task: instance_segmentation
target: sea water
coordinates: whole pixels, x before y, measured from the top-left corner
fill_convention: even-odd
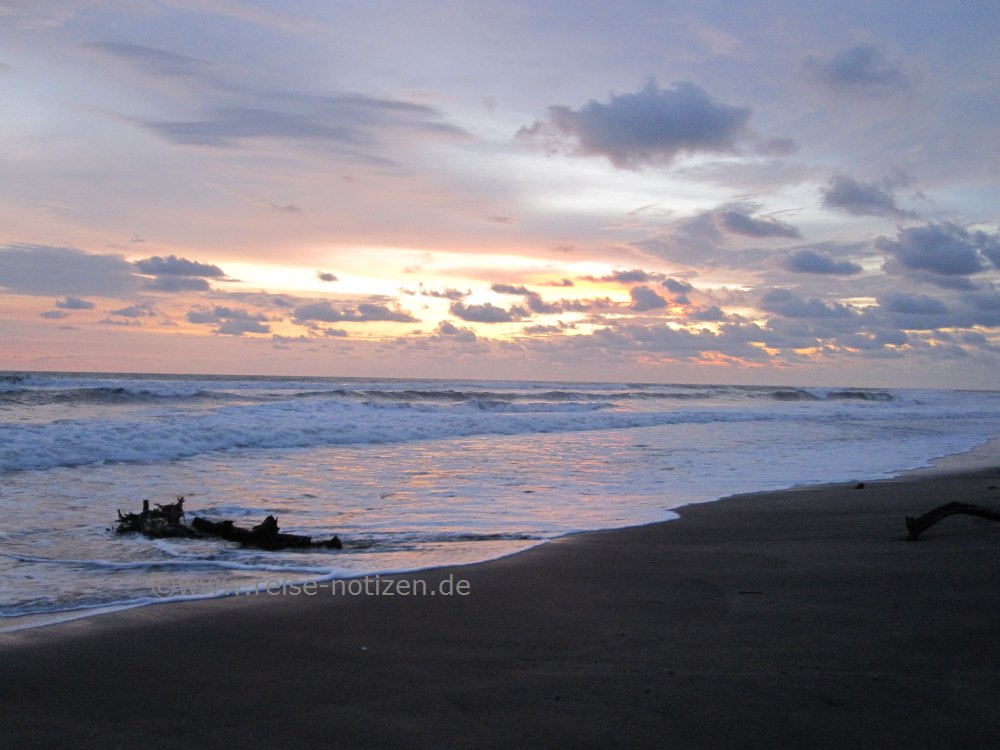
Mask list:
[[[0,631],[115,608],[259,588],[280,581],[327,580],[479,561],[507,555],[571,532],[627,526],[676,518],[671,509],[732,494],[805,484],[885,477],[979,445],[1000,434],[1000,392],[591,383],[11,373],[0,376]],[[183,495],[187,514],[250,527],[275,514],[283,531],[324,539],[338,535],[344,549],[269,552],[247,549],[215,539],[153,539],[115,532],[116,511],[137,512],[144,498],[164,505]]]

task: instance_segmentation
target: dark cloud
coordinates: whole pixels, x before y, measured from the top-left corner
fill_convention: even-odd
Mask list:
[[[491,287],[492,291],[499,294],[518,295],[531,295],[535,293],[523,286],[518,286],[498,283],[494,283]]]
[[[723,211],[718,214],[722,227],[729,232],[745,236],[761,238],[772,237],[799,238],[801,234],[797,228],[775,219],[756,219],[740,211]]]
[[[870,45],[860,45],[844,51],[826,60],[811,58],[806,61],[806,67],[813,77],[834,91],[870,96],[878,96],[903,90],[908,87],[907,77],[898,65],[887,60],[881,51]]]
[[[644,283],[663,280],[664,275],[654,272],[649,272],[639,269],[633,269],[629,270],[616,270],[609,274],[599,277],[589,276],[581,277],[584,281],[609,282],[625,284]]]
[[[400,290],[402,293],[413,296],[418,294],[424,296],[435,298],[454,300],[462,300],[472,292],[469,290],[463,291],[452,288],[446,288],[443,290],[439,290],[428,288],[421,282],[418,287],[418,291],[403,289]]]
[[[827,187],[821,190],[823,207],[842,211],[854,215],[884,216],[898,219],[916,217],[913,213],[900,209],[890,189],[870,183],[863,183],[848,176],[834,176]]]
[[[436,330],[438,335],[451,337],[456,341],[467,343],[476,341],[479,337],[472,329],[464,327],[458,327],[449,321],[441,321]]]
[[[662,286],[672,293],[678,295],[685,295],[694,291],[694,287],[690,283],[671,278],[667,278],[661,282]]]
[[[64,299],[60,299],[55,302],[55,306],[60,309],[69,310],[83,310],[92,309],[96,306],[93,302],[77,297],[70,296]]]
[[[91,254],[74,248],[24,244],[0,246],[0,287],[11,293],[18,294],[53,296],[63,295],[112,297],[132,293],[138,286],[139,280],[132,265],[120,255]]]
[[[607,104],[592,100],[578,110],[565,106],[550,106],[547,119],[521,129],[517,136],[523,139],[569,141],[579,154],[605,156],[617,167],[633,169],[648,164],[666,164],[682,153],[714,153],[734,151],[736,142],[745,132],[750,110],[720,103],[695,84],[688,82],[677,83],[674,88],[660,89],[655,81],[649,81],[639,92],[612,96]]]
[[[145,280],[144,288],[148,290],[170,292],[199,291],[207,291],[211,289],[210,283],[204,278],[189,276],[160,276]]]
[[[247,319],[229,319],[220,322],[214,333],[226,335],[239,336],[249,333],[267,334],[272,332],[270,326],[260,321]]]
[[[789,318],[828,318],[847,317],[854,314],[850,309],[838,302],[827,303],[815,298],[805,300],[799,297],[791,291],[786,289],[771,289],[762,296],[760,302],[760,309],[766,312],[771,312]]]
[[[460,290],[452,288],[447,288],[443,290],[425,289],[420,292],[425,296],[453,300],[461,300],[471,293],[468,289],[464,292]]]
[[[642,312],[650,310],[664,308],[668,304],[666,299],[648,287],[635,287],[630,290],[630,296],[632,300],[630,308],[638,312]]]
[[[554,301],[545,301],[540,294],[521,285],[514,285],[494,283],[491,288],[495,293],[522,296],[525,304],[532,313],[539,314],[557,314],[563,312],[585,312],[598,308],[605,308],[612,307],[614,303],[608,298],[583,300],[571,299],[561,299]],[[645,277],[645,272],[633,271],[628,274],[641,274]],[[607,280],[613,277],[603,277]],[[614,276],[617,281],[619,276]],[[587,278],[594,280],[592,276]]]
[[[829,254],[810,249],[801,249],[784,257],[781,261],[781,267],[787,271],[797,273],[840,275],[852,275],[860,273],[863,269],[860,265],[846,260],[836,260]]]
[[[543,284],[544,286],[555,287],[573,287],[575,284],[571,279],[565,278],[559,281],[547,282]]]
[[[338,281],[338,277],[332,273],[328,272],[317,271],[317,278],[322,281],[327,282],[334,282]]]
[[[939,224],[931,223],[921,227],[914,227],[900,230],[895,241],[882,237],[877,240],[876,247],[890,255],[895,263],[887,263],[887,270],[896,270],[896,265],[907,271],[925,272],[942,276],[968,276],[988,269],[987,258],[992,264],[994,258],[1000,256],[1000,234],[989,235],[983,232],[971,232],[953,223],[947,222]]]
[[[216,306],[212,308],[199,307],[191,309],[186,316],[189,322],[197,324],[215,324],[228,319],[241,320],[252,320],[260,322],[267,321],[267,316],[261,313],[252,313],[242,308],[233,308],[225,306]]]
[[[144,274],[156,276],[175,276],[213,278],[225,278],[225,273],[216,265],[198,262],[171,255],[166,257],[156,256],[134,262],[135,266]]]
[[[391,309],[382,304],[370,303],[362,303],[354,307],[345,306],[341,308],[334,307],[329,301],[320,301],[296,307],[294,313],[294,321],[302,325],[309,325],[319,322],[365,322],[378,321],[401,322],[419,322],[411,314],[398,308]]]
[[[414,322],[418,322],[416,318],[409,313],[400,309],[391,309],[385,305],[372,303],[362,303],[357,306],[356,316],[354,320],[366,322],[371,321]]]
[[[457,317],[468,322],[491,323],[513,322],[529,316],[527,311],[520,307],[513,306],[506,310],[488,303],[468,305],[457,301],[451,304],[450,312]]]
[[[217,325],[215,333],[225,335],[240,336],[250,333],[258,333],[262,334],[271,333],[270,327],[267,323],[268,317],[261,313],[250,312],[242,308],[233,308],[225,306],[216,306],[212,308],[193,308],[187,314],[187,320],[192,323]]]
[[[54,320],[66,318],[69,314],[62,310],[53,310],[49,311],[46,311],[39,314],[40,317],[48,319],[54,319]]]
[[[109,311],[113,315],[117,315],[122,317],[131,318],[153,317],[157,315],[157,311],[148,303],[137,303],[121,309]]]
[[[702,322],[719,322],[728,318],[725,313],[719,306],[711,306],[706,308],[691,311],[689,314],[690,319]]]
[[[936,298],[923,295],[913,295],[901,292],[896,292],[885,295],[878,300],[881,307],[888,312],[906,315],[944,315],[948,313],[948,308],[942,301]]]

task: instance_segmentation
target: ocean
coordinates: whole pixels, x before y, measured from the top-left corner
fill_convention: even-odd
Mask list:
[[[967,451],[1000,435],[1000,392],[704,385],[35,373],[0,374],[0,632],[126,607],[257,590],[278,581],[322,581],[480,561],[512,554],[569,533],[675,519],[674,508],[734,494],[807,484],[873,479],[928,465],[938,457]],[[116,511],[138,511],[144,499],[164,505],[183,495],[187,515],[251,526],[274,514],[284,531],[324,539],[338,534],[344,549],[263,552],[212,539],[154,539],[115,533]]]

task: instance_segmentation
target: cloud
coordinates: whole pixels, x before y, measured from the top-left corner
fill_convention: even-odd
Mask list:
[[[518,286],[498,283],[494,283],[491,287],[492,291],[499,294],[516,295],[521,295],[523,296],[535,294],[534,292],[523,286]]]
[[[557,325],[540,325],[531,325],[525,326],[522,330],[523,333],[531,335],[564,334],[564,329]]]
[[[527,311],[517,306],[512,306],[506,310],[489,303],[466,305],[459,301],[451,303],[450,312],[457,317],[468,322],[491,323],[513,322],[529,316]]]
[[[642,312],[654,309],[658,309],[666,307],[668,303],[666,299],[648,287],[635,287],[630,290],[630,296],[632,300],[630,308],[638,312]]]
[[[196,324],[213,324],[217,326],[215,333],[225,335],[240,336],[250,333],[266,334],[271,332],[270,326],[266,324],[267,318],[265,314],[250,312],[242,308],[233,308],[225,306],[216,306],[212,308],[197,307],[189,310],[186,317],[189,322]]]
[[[641,269],[633,269],[629,270],[616,270],[611,273],[600,277],[588,276],[580,277],[584,280],[602,282],[608,282],[624,284],[644,283],[663,280],[664,275],[654,272],[648,272]]]
[[[176,77],[203,77],[210,73],[217,66],[205,60],[181,55],[152,47],[118,42],[103,41],[84,44],[85,47],[100,53],[106,57],[125,61],[135,68],[145,73],[159,76]]]
[[[92,309],[96,306],[93,302],[77,297],[70,296],[65,299],[60,299],[55,302],[55,306],[58,308],[68,310],[83,310]]]
[[[704,322],[718,322],[728,319],[725,313],[718,305],[692,311],[688,316],[693,320]]]
[[[465,343],[474,342],[478,339],[477,335],[472,329],[464,327],[458,327],[448,321],[441,321],[436,330],[438,335],[451,337],[456,341]]]
[[[207,279],[225,278],[226,274],[217,265],[194,261],[172,255],[166,257],[156,256],[134,262],[135,267],[143,273],[154,277],[144,281],[144,288],[148,290],[169,292],[200,291],[209,291],[211,287]]]
[[[64,311],[60,310],[53,310],[49,311],[46,311],[39,314],[40,317],[48,319],[62,319],[68,317],[68,313]]]
[[[120,255],[91,254],[74,248],[26,244],[0,246],[0,287],[11,293],[18,294],[53,296],[63,295],[112,297],[132,293],[138,286],[138,279],[131,264]]]
[[[858,274],[863,270],[861,266],[852,262],[845,260],[838,261],[828,254],[809,249],[801,249],[784,257],[781,261],[781,266],[784,270],[795,273],[825,274],[834,275],[851,275]]]
[[[740,211],[723,211],[718,214],[722,227],[729,232],[745,236],[761,238],[770,237],[798,238],[802,236],[798,229],[790,225],[775,219],[756,219]]]
[[[795,141],[789,137],[776,137],[763,140],[755,146],[755,151],[762,156],[784,156],[793,153],[797,148]]]
[[[209,61],[188,57],[152,47],[114,42],[98,42],[88,46],[106,57],[147,75],[167,81],[175,88],[176,80],[187,81],[186,94],[194,104],[194,116],[187,119],[155,119],[139,116],[127,116],[123,118],[174,145],[234,148],[259,139],[291,141],[372,163],[384,165],[393,163],[379,146],[379,134],[388,131],[435,139],[470,139],[469,131],[446,122],[440,110],[420,103],[346,92],[323,95],[297,93],[289,87],[269,90],[248,85],[245,80],[230,80],[226,68]],[[299,206],[270,204],[276,209],[297,213]]]
[[[338,281],[338,277],[332,273],[328,272],[317,271],[317,278],[322,281],[327,282],[334,282]]]
[[[139,124],[169,142],[180,145],[233,147],[253,139],[270,139],[291,140],[316,144],[327,143],[371,161],[387,163],[385,157],[362,153],[379,143],[375,133],[382,131],[408,132],[423,136],[469,138],[468,131],[444,122],[440,113],[431,107],[400,100],[380,99],[357,94],[316,97],[301,95],[257,95],[246,91],[246,103],[225,107],[214,107],[207,110],[201,119],[181,121],[143,120]]]
[[[446,288],[443,290],[438,290],[425,287],[420,281],[417,291],[401,288],[401,293],[413,296],[417,295],[443,299],[456,300],[460,300],[471,294],[471,290],[462,291],[454,288]]]
[[[490,287],[495,293],[522,296],[529,310],[536,314],[557,314],[563,312],[584,312],[603,307],[611,307],[615,304],[608,298],[583,300],[573,299],[561,299],[554,301],[545,301],[538,292],[533,291],[522,285],[515,285],[495,283]],[[632,272],[617,272],[611,276],[605,277],[601,280],[618,280],[623,275],[631,275],[640,274],[645,278],[646,272],[634,271]],[[522,308],[511,308],[511,312],[516,309],[522,314],[526,314]],[[592,276],[588,279],[595,280]]]
[[[220,322],[215,333],[224,335],[241,336],[248,333],[255,333],[264,334],[272,332],[270,326],[257,320],[239,319],[231,319]]]
[[[885,295],[878,300],[881,307],[888,312],[906,315],[944,315],[948,313],[948,307],[939,299],[923,295],[913,295],[901,292],[896,292]]]
[[[419,322],[409,313],[400,309],[391,309],[382,304],[368,303],[362,303],[354,307],[335,308],[329,301],[320,301],[296,307],[294,311],[294,321],[302,325],[311,325],[318,322],[330,323],[335,322],[365,322],[378,321],[401,322]]]
[[[192,291],[207,291],[211,289],[209,282],[203,278],[195,277],[173,276],[162,276],[146,280],[144,287],[145,289],[155,291],[175,292]]]
[[[904,72],[898,65],[887,60],[881,51],[870,45],[860,45],[839,53],[827,60],[812,58],[807,59],[805,65],[814,78],[831,90],[874,97],[904,90],[908,87],[907,77]]]
[[[760,309],[766,312],[772,312],[787,318],[831,318],[848,317],[854,314],[851,309],[838,302],[827,303],[815,298],[805,300],[799,297],[791,291],[786,289],[770,289],[762,296],[760,302]]]
[[[682,295],[688,294],[694,290],[694,286],[689,283],[672,278],[667,278],[660,283],[673,294]]]
[[[876,247],[892,256],[894,263],[887,264],[887,270],[896,270],[897,265],[906,271],[926,272],[947,277],[972,275],[988,269],[987,258],[993,265],[1000,256],[1000,234],[990,235],[982,231],[970,232],[957,224],[946,222],[941,224],[929,223],[921,227],[913,227],[900,230],[895,241],[881,236],[876,242]]]
[[[153,317],[157,315],[157,311],[148,303],[137,303],[118,310],[111,310],[110,314],[130,318]]]
[[[223,278],[226,274],[216,265],[198,262],[171,255],[166,257],[156,256],[134,262],[136,267],[144,274],[158,276],[174,276],[216,278]]]
[[[651,164],[668,164],[681,154],[733,152],[737,142],[745,133],[750,110],[720,103],[695,84],[688,82],[677,83],[673,88],[662,89],[652,80],[637,92],[611,96],[607,104],[592,100],[578,110],[565,106],[550,106],[547,119],[522,128],[518,133],[519,139],[567,142],[581,155],[605,156],[618,168],[632,169]]]
[[[882,216],[896,218],[914,218],[915,214],[899,208],[891,191],[870,183],[863,183],[848,176],[834,176],[829,182],[829,186],[820,190],[823,196],[822,203],[824,207],[842,211],[854,215]]]

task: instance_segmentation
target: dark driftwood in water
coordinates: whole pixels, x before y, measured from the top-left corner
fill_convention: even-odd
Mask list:
[[[923,532],[931,526],[951,515],[960,514],[973,516],[995,521],[1000,521],[1000,512],[985,508],[981,506],[959,502],[951,502],[930,511],[916,518],[908,517],[905,520],[908,532],[907,540],[916,541]]]
[[[121,533],[130,532],[138,532],[150,537],[159,538],[192,537],[196,536],[195,532],[184,523],[183,497],[179,497],[175,503],[164,505],[157,504],[156,509],[150,509],[148,500],[144,500],[141,513],[131,513],[123,514],[118,509],[117,531]]]
[[[308,536],[280,533],[276,517],[269,515],[265,521],[251,529],[247,529],[236,526],[229,520],[214,522],[196,516],[192,522],[192,528],[203,533],[214,535],[229,541],[233,541],[245,546],[249,546],[267,550],[277,550],[291,548],[301,548],[320,547],[338,549],[342,547],[338,536],[323,542],[315,542]]]
[[[190,526],[184,523],[183,497],[179,497],[175,503],[166,505],[157,505],[155,509],[150,509],[148,500],[144,500],[142,512],[123,514],[118,510],[117,529],[119,533],[138,532],[152,538],[191,537],[209,535],[257,548],[268,550],[315,548],[342,549],[342,544],[337,536],[323,542],[315,542],[308,536],[281,533],[276,518],[270,515],[260,524],[250,529],[235,526],[231,520],[215,522],[198,517],[194,518]]]

